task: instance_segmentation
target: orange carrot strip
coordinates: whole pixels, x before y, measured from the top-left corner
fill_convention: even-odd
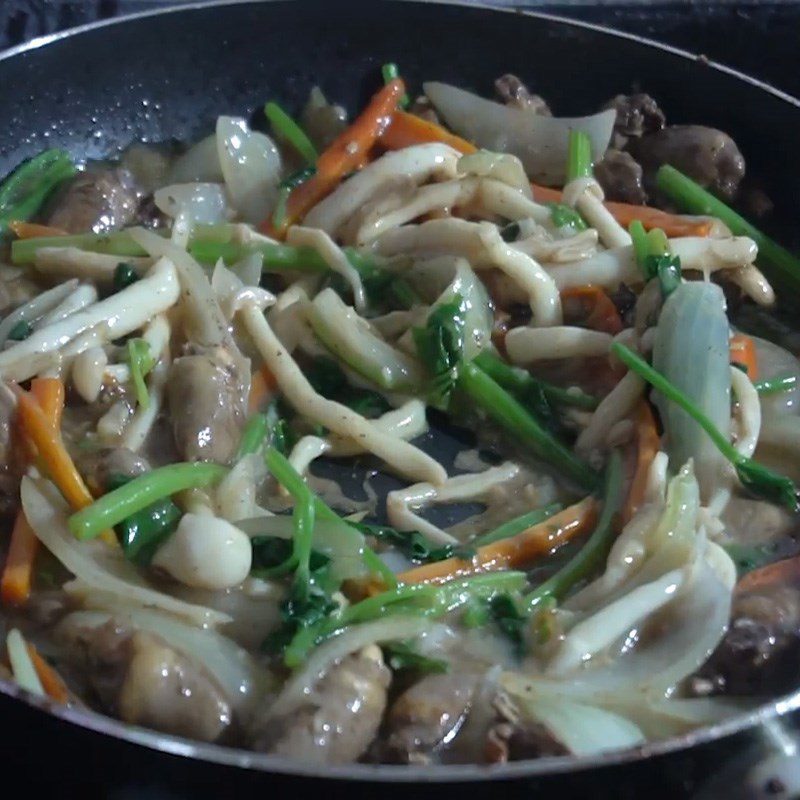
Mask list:
[[[752,380],[756,380],[758,376],[758,360],[754,340],[750,337],[744,334],[737,334],[731,337],[729,345],[731,362],[742,366],[746,368],[748,377]]]
[[[576,301],[580,304],[584,321],[588,328],[615,335],[623,329],[622,321],[615,305],[604,289],[589,285],[569,288],[562,291],[561,296],[562,302]]]
[[[69,691],[63,680],[54,668],[39,654],[34,645],[26,643],[27,650],[43,688],[49,697],[59,703],[66,704],[69,700]]]
[[[315,173],[310,179],[298,185],[288,198],[285,217],[282,226],[277,230],[273,229],[271,219],[266,220],[260,227],[273,235],[282,235],[289,226],[301,220],[311,208],[333,191],[345,176],[363,163],[380,135],[387,126],[400,98],[405,94],[405,85],[400,78],[388,82],[375,94],[366,108],[346,130],[342,132],[318,158]]]
[[[655,419],[648,403],[642,399],[639,405],[636,418],[636,437],[637,447],[635,471],[623,511],[623,522],[627,523],[643,503],[650,467],[655,456],[660,448],[660,438],[657,431]]]
[[[250,390],[248,400],[248,412],[255,413],[262,409],[265,403],[272,395],[277,386],[277,382],[272,374],[266,365],[262,365],[259,369],[252,374]]]
[[[739,580],[736,586],[736,592],[747,592],[778,584],[800,584],[800,556],[794,556],[771,563],[747,573]]]
[[[597,502],[593,497],[587,497],[550,518],[515,535],[478,548],[474,557],[470,560],[452,558],[414,568],[398,575],[398,580],[404,584],[441,583],[475,574],[523,567],[540,557],[558,548],[593,525],[597,514]]]
[[[612,215],[626,230],[632,221],[639,220],[646,229],[662,228],[668,237],[707,236],[711,233],[712,221],[701,219],[693,219],[689,217],[673,214],[651,207],[609,201],[604,204]],[[532,183],[535,201],[542,203],[552,202],[560,203],[562,199],[562,194],[560,190]]]
[[[32,582],[32,573],[36,554],[38,550],[38,539],[28,523],[23,511],[20,510],[17,514],[11,536],[9,549],[0,584],[0,598],[5,605],[15,606],[24,604],[30,597]]]
[[[383,131],[378,140],[381,145],[389,150],[397,150],[416,145],[431,143],[444,143],[464,154],[470,154],[477,151],[477,147],[468,141],[448,131],[441,126],[416,115],[398,109],[393,115],[388,127]]]
[[[54,482],[70,505],[75,509],[83,508],[93,503],[93,498],[65,447],[58,431],[51,423],[37,401],[29,393],[20,392],[18,396],[18,409],[21,422],[24,431],[34,444],[46,467],[48,475]]]
[[[12,531],[9,549],[0,584],[0,599],[6,605],[21,605],[29,599],[32,586],[32,576],[35,559],[39,544],[38,539],[26,519],[23,511],[19,510]],[[31,383],[31,391],[41,406],[44,414],[51,419],[54,426],[59,426],[64,402],[64,386],[60,380],[52,378],[36,378]]]
[[[44,237],[63,236],[68,235],[66,231],[60,228],[24,221],[15,220],[8,223],[9,228],[19,239],[26,239],[40,237]]]

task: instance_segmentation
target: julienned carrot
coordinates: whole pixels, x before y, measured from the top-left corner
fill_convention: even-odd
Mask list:
[[[478,548],[474,557],[470,560],[452,558],[414,568],[398,575],[398,581],[405,584],[440,583],[484,572],[521,568],[528,565],[539,557],[558,548],[593,525],[597,514],[597,502],[590,496],[518,534]]]
[[[18,402],[18,412],[22,430],[35,446],[47,475],[53,482],[73,509],[79,510],[94,503],[94,499],[64,445],[59,429],[52,425],[36,399],[29,393],[22,391],[17,394]],[[102,534],[104,541],[114,544],[116,540],[112,531],[107,531]]]
[[[21,391],[18,395],[18,408],[20,419],[24,432],[35,445],[49,476],[57,486],[68,502],[73,508],[78,509],[88,506],[93,502],[93,498],[65,447],[58,430],[53,426],[41,407],[32,395]]]
[[[7,558],[0,581],[0,599],[6,605],[20,605],[27,601],[31,592],[33,568],[38,547],[38,539],[26,519],[23,511],[19,510],[12,531]],[[46,416],[52,420],[54,427],[59,427],[64,403],[64,386],[60,380],[52,378],[37,378],[32,381],[31,390]]]
[[[730,352],[730,361],[746,368],[747,374],[751,381],[757,379],[758,375],[758,362],[755,344],[752,338],[744,334],[737,334],[731,337],[729,346]]]
[[[800,583],[800,556],[794,556],[771,563],[747,573],[739,580],[736,586],[736,592],[747,592],[775,585],[796,585]]]
[[[59,703],[66,704],[69,700],[69,691],[63,680],[56,671],[38,652],[32,644],[26,643],[27,650],[40,681],[47,695],[52,699]]]
[[[10,605],[15,606],[23,604],[29,599],[32,585],[32,572],[36,554],[38,550],[38,539],[27,521],[23,511],[19,510],[12,531],[9,549],[0,584],[0,597],[4,605]]]
[[[18,238],[23,239],[42,237],[64,236],[68,233],[61,228],[18,220],[9,222],[8,227]]]
[[[363,164],[373,146],[388,124],[400,98],[405,94],[405,84],[398,78],[389,82],[375,94],[366,108],[346,130],[342,132],[318,158],[315,173],[311,178],[295,187],[289,197],[283,221],[278,231],[272,228],[271,218],[262,223],[262,227],[274,235],[282,235],[288,226],[301,220],[311,208],[333,191],[345,176]]]
[[[642,399],[637,410],[636,421],[636,464],[634,474],[623,511],[623,522],[626,523],[632,518],[643,502],[647,484],[650,467],[656,454],[660,448],[660,438],[657,431],[655,419],[648,403]]]
[[[566,289],[561,292],[562,302],[566,303],[565,311],[569,310],[570,301],[580,304],[583,320],[588,328],[615,335],[624,329],[618,310],[604,289],[594,286],[586,285]]]
[[[392,116],[390,123],[380,136],[378,141],[385,148],[391,150],[397,150],[416,145],[431,143],[443,143],[449,145],[463,154],[470,154],[477,151],[477,147],[470,142],[448,131],[441,126],[405,111],[397,110]]]
[[[604,204],[612,215],[621,225],[627,229],[631,222],[638,219],[647,230],[658,228],[662,229],[668,237],[707,236],[711,233],[712,221],[672,214],[652,207],[609,201]],[[532,184],[535,201],[542,203],[554,202],[560,203],[563,195],[559,189]]]
[[[251,414],[260,411],[273,394],[277,384],[276,380],[266,365],[262,365],[259,369],[252,374],[250,391],[248,398],[248,410]]]

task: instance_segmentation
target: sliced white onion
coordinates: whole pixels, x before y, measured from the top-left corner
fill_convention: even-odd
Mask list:
[[[199,626],[219,625],[231,621],[229,616],[209,608],[181,601],[149,586],[130,563],[125,560],[120,550],[98,541],[78,542],[67,526],[68,507],[58,491],[49,481],[27,477],[22,478],[21,498],[26,517],[36,535],[53,555],[75,576],[77,580],[64,586],[66,591],[73,590],[80,594],[90,595],[94,590],[108,593],[133,606],[157,608],[188,620]]]
[[[270,138],[262,133],[250,130],[244,118],[222,116],[217,119],[216,131],[218,157],[231,203],[245,221],[255,223],[264,221],[276,202],[281,171],[281,160],[278,150]]]
[[[154,201],[157,207],[165,214],[173,219],[183,214],[191,224],[214,224],[226,221],[228,217],[227,199],[221,185],[214,183],[184,183],[168,185],[157,190],[154,195]]]
[[[214,132],[192,146],[172,164],[168,176],[168,183],[186,183],[194,181],[221,183],[224,179],[217,147],[217,136]]]
[[[607,149],[616,115],[614,110],[607,110],[591,116],[576,118],[556,118],[539,115],[529,110],[506,106],[444,83],[428,82],[423,85],[424,92],[439,113],[454,131],[487,150],[510,153],[519,157],[531,180],[553,184],[563,184],[567,159],[567,147],[570,130],[581,130],[591,138],[593,161],[599,161]]]

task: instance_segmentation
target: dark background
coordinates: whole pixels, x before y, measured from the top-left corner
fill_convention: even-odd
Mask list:
[[[800,95],[800,2],[754,3],[684,1],[668,3],[609,3],[565,2],[557,3],[496,0],[495,4],[542,10],[621,29],[692,51],[751,74],[791,94]],[[162,0],[16,0],[0,0],[0,49],[18,44],[32,38],[99,19],[106,19],[127,13],[163,7],[171,4]],[[335,10],[336,0],[330,0],[331,10]]]

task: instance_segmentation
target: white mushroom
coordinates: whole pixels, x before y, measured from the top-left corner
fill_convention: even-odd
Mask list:
[[[177,580],[189,586],[214,590],[228,588],[239,585],[249,574],[252,558],[252,550],[248,536],[229,522],[220,518],[188,513],[183,516],[176,530],[154,556],[152,563],[165,571]]]

